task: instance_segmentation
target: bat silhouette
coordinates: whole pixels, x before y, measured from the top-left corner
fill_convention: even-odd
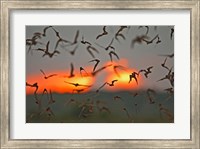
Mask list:
[[[156,94],[155,90],[148,88],[147,90],[147,94],[151,94],[150,93]]]
[[[126,26],[120,26],[120,28],[115,35],[115,38],[118,42],[119,39],[118,38],[120,37],[124,39],[125,41],[125,37],[121,32],[125,29],[129,27]]]
[[[70,75],[68,78],[71,78],[75,76],[74,73],[74,66],[72,62],[70,65],[71,68]]]
[[[53,112],[49,106],[48,108],[47,106],[46,111],[48,114],[48,116],[52,116],[51,115],[55,116]]]
[[[151,96],[148,96],[148,99],[150,104],[154,104],[155,102]]]
[[[35,92],[34,94],[35,102],[38,106],[39,104],[39,110],[41,107],[41,98],[40,100]]]
[[[33,84],[30,84],[26,82],[26,86],[33,87],[35,88],[35,93],[34,91],[35,95],[39,87],[37,82]]]
[[[110,83],[106,82],[97,89],[96,92],[99,92],[105,85],[114,86],[114,83],[118,81],[119,80],[114,80]]]
[[[106,26],[104,26],[103,29],[103,33],[99,34],[96,38],[96,40],[103,36],[107,35],[108,33],[106,30]]]
[[[128,83],[130,83],[132,80],[133,77],[138,85],[137,75],[138,77],[139,74],[135,72],[134,72],[130,75],[129,76],[130,79]]]
[[[51,90],[50,91],[50,98],[48,103],[51,104],[55,103],[55,99],[54,101],[53,96]]]
[[[78,45],[76,45],[72,51],[68,51],[71,55],[75,55],[76,50],[78,49]]]
[[[134,48],[135,43],[142,44],[143,42],[147,42],[145,43],[149,42],[146,40],[150,38],[149,37],[145,35],[140,35],[142,36],[135,36],[137,37],[133,39],[131,43],[131,48]]]
[[[42,95],[43,96],[46,92],[47,96],[48,96],[48,92],[46,88],[44,88]],[[48,98],[49,98],[50,97],[48,97]]]
[[[94,58],[95,58],[95,57],[91,50],[96,51],[94,52],[99,53],[99,51],[94,47],[90,45],[88,46],[86,47],[88,48],[86,48],[89,54]]]
[[[110,83],[107,82],[107,83],[109,86],[113,86],[115,85],[113,84],[119,80],[114,80]]]
[[[154,104],[155,102],[152,97],[151,94],[156,94],[155,90],[151,89],[147,89],[146,93],[147,91],[147,97],[150,103],[150,104]]]
[[[91,87],[91,85],[85,85],[77,83],[74,83],[65,81],[63,82],[76,86],[74,87],[82,86],[87,87]]]
[[[47,79],[54,76],[57,76],[57,74],[54,74],[47,76],[46,75],[42,69],[40,69],[40,70],[44,76],[44,79]]]
[[[54,31],[58,39],[55,46],[55,48],[56,50],[60,42],[68,44],[73,44],[71,42],[67,40],[62,38],[59,33],[56,29],[52,27],[52,28]]]
[[[118,100],[122,98],[119,96],[114,96],[114,100]]]
[[[46,49],[42,49],[40,48],[36,49],[39,51],[43,51],[44,53],[42,57],[46,56],[47,54],[51,59],[56,53],[59,54],[60,54],[60,52],[56,50],[54,50],[51,54],[49,51],[49,45],[50,41],[48,41],[46,45]]]
[[[111,111],[109,110],[110,109],[104,106],[99,109],[101,111],[99,112],[105,111],[109,113],[111,113]]]
[[[114,51],[110,51],[109,54],[111,61],[112,62],[113,58],[112,60],[112,55],[114,55],[119,61],[119,57]]]
[[[121,65],[117,65],[113,66],[113,68],[115,73],[116,73],[119,78],[120,76],[120,75],[117,70],[118,69],[120,69],[126,71],[127,69],[127,68]]]
[[[155,37],[150,40],[144,39],[143,38],[144,43],[145,41],[147,45],[153,43],[154,40],[158,39],[157,42],[158,42],[157,45],[160,41],[161,42],[159,38],[159,37],[158,33]]]
[[[158,35],[156,43],[157,44],[161,43],[160,37]]]
[[[74,40],[70,45],[73,45],[78,43],[79,31],[80,30],[77,30]]]
[[[145,35],[147,35],[149,31],[149,27],[147,26],[139,26],[138,29],[145,27],[146,29],[146,31]]]
[[[165,115],[166,113],[166,115],[171,122],[173,122],[174,117],[172,113],[166,108],[161,105],[163,104],[159,104],[159,108],[161,112],[162,111]]]
[[[80,93],[84,91],[86,89],[73,89],[73,93],[75,91],[78,93]]]
[[[36,32],[33,34],[37,36],[41,36],[45,37],[46,36],[46,32],[48,29],[54,27],[52,26],[48,26],[44,28],[42,33],[40,32]]]
[[[95,59],[88,62],[96,62],[93,69],[93,73],[96,69],[96,68],[100,61],[99,59]]]
[[[161,56],[172,58],[174,57],[174,53],[167,55],[158,55]]]
[[[130,119],[131,121],[131,117],[129,113],[125,107],[121,110],[125,111],[126,114],[129,120]]]
[[[85,45],[93,45],[89,42],[84,40],[84,39],[83,35],[82,38],[81,43]]]
[[[40,37],[36,36],[34,36],[30,39],[26,39],[26,46],[29,46],[28,50],[28,54],[32,49],[32,46],[36,46],[38,44],[43,45],[43,43],[36,40]]]
[[[157,81],[157,82],[162,81],[166,79],[170,80],[171,78],[171,76],[172,66],[170,70],[169,68],[169,71],[167,75],[166,75],[162,78],[158,80]]]
[[[93,72],[90,74],[93,76],[97,75],[97,74],[108,67],[112,66],[112,64],[111,64],[104,66]]]
[[[99,87],[96,91],[97,94],[107,83],[106,81],[104,84]]]
[[[48,93],[48,92],[46,88],[45,88],[42,93],[43,96],[45,92],[47,95]]]
[[[165,64],[167,60],[167,56],[164,61],[161,65],[162,67],[168,70],[170,69],[165,65]]]
[[[174,92],[174,88],[171,87],[171,88],[164,89],[164,91],[168,92],[169,94],[173,94]]]
[[[71,103],[76,103],[75,99],[71,98],[73,99],[69,99],[67,102],[66,101],[64,105],[67,105]]]
[[[170,39],[172,40],[174,32],[174,28],[171,28]]]
[[[83,70],[88,77],[88,74],[83,67],[80,67],[80,72],[81,76],[83,76],[82,73]]]
[[[152,66],[151,66],[146,69],[148,70],[143,69],[138,72],[139,75],[141,72],[144,72],[145,77],[148,78],[148,75],[153,72],[150,70],[154,67]]]

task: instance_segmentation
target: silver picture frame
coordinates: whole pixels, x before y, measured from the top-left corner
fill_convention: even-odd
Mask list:
[[[195,149],[200,148],[200,113],[199,115],[200,107],[200,87],[199,85],[200,81],[199,77],[200,61],[199,53],[200,45],[200,29],[199,31],[200,23],[200,0],[189,1],[191,0],[183,0],[179,1],[175,0],[163,1],[156,1],[152,0],[146,1],[134,1],[130,0],[126,1],[108,1],[104,0],[98,1],[79,1],[73,0],[67,1],[53,0],[37,1],[39,0],[32,1],[12,0],[14,1],[5,0],[1,0],[1,72],[0,74],[1,78],[1,104],[0,102],[1,110],[1,114],[0,119],[1,123],[1,148],[193,148]],[[29,10],[33,9],[44,10],[51,10],[74,9],[93,9],[91,10],[100,9],[120,9],[124,10],[128,9],[147,10],[189,10],[191,18],[190,39],[191,42],[190,47],[191,58],[190,65],[190,72],[191,76],[190,81],[191,87],[190,94],[191,100],[190,104],[191,110],[190,116],[191,128],[190,130],[191,134],[191,138],[186,140],[182,139],[182,140],[175,139],[171,140],[160,139],[144,140],[138,139],[128,140],[124,139],[120,140],[112,140],[103,139],[97,140],[93,139],[89,140],[60,140],[56,139],[48,140],[38,140],[40,139],[34,140],[27,139],[19,140],[11,139],[9,134],[10,134],[10,80],[9,76],[10,74],[10,58],[9,54],[10,48],[10,15],[11,11],[16,9],[19,10]]]

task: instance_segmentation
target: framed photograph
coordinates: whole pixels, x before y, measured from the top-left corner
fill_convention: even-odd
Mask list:
[[[190,148],[200,148],[199,111],[199,32],[200,19],[199,8],[199,1],[165,1],[159,2],[149,1],[41,1],[1,1],[1,125],[1,148],[90,148]]]
[[[26,122],[29,123],[174,123],[174,117],[174,49],[173,34],[174,30],[174,26],[93,26],[26,26],[26,33],[27,34],[26,41],[27,50],[26,59]],[[68,35],[68,39],[72,35],[73,40],[69,40],[62,35]],[[42,29],[44,33],[37,32]],[[163,47],[159,45],[163,42]],[[154,71],[154,76],[150,77]],[[147,59],[144,62],[143,58]],[[160,50],[161,48],[165,51]]]

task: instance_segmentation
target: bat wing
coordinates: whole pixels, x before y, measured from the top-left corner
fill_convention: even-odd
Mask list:
[[[141,69],[141,71],[140,69],[138,73],[145,72],[147,71],[143,69]]]
[[[129,84],[132,80],[132,75],[129,75],[129,82],[128,82]]]
[[[54,77],[52,76],[57,76],[57,74],[51,74],[53,75],[50,75],[46,78]]]
[[[106,28],[106,26],[103,27],[103,32],[106,33],[107,33]]]
[[[91,50],[87,47],[87,50],[90,55],[94,58],[95,58],[95,57]]]
[[[77,43],[79,35],[79,30],[77,30],[74,42]]]
[[[166,79],[168,78],[164,77],[158,80],[156,81],[158,82]]]
[[[58,46],[61,41],[61,39],[58,39],[57,43],[56,41],[55,49],[57,49]]]
[[[119,80],[113,80],[112,83],[113,84]]]
[[[105,83],[98,88],[96,92],[100,92],[98,91],[103,88],[107,83],[106,81]]]
[[[43,29],[43,34],[46,35],[47,28],[48,29],[52,27],[54,26],[48,26]]]
[[[134,48],[135,43],[139,41],[137,39],[133,39],[131,43],[131,48]]]
[[[96,68],[100,61],[99,60],[95,62],[97,63],[94,65],[93,72],[97,69]]]
[[[38,48],[37,51],[40,51],[45,52],[45,49]]]
[[[100,38],[100,37],[104,35],[102,34],[104,33],[100,34],[96,37],[96,40]]]
[[[154,67],[152,66],[150,67],[148,67],[147,70],[149,71]]]
[[[95,48],[91,46],[88,46],[88,49],[91,49],[97,53],[99,53],[99,51]]]
[[[118,35],[117,33],[117,38],[118,36],[125,40],[126,39],[124,35],[119,33]]]
[[[166,57],[163,63],[164,66],[167,60],[167,57]]]
[[[172,41],[173,33],[174,33],[174,29],[172,27],[171,30],[170,38]]]
[[[112,64],[102,67],[91,74],[94,76],[101,71],[107,68],[108,67],[112,66]]]
[[[91,85],[87,85],[79,84],[79,86],[90,87],[91,87]]]
[[[49,45],[50,41],[48,41],[46,46],[46,50],[44,50],[48,52],[49,48]]]
[[[63,81],[66,83],[73,85],[75,85],[75,83],[70,83],[72,82]]]
[[[73,63],[70,64],[71,67],[70,76],[73,76],[74,74],[73,75],[74,69]]]
[[[115,52],[111,51],[109,54],[112,60],[112,55],[115,55],[118,60],[119,58],[119,57]]]
[[[145,34],[147,35],[149,31],[149,27],[147,26],[145,26],[147,30]]]
[[[48,92],[46,88],[43,90],[42,96],[45,92],[48,94]]]
[[[119,58],[119,57],[115,52],[111,51],[111,53],[117,57],[118,60]]]
[[[40,70],[45,77],[46,75],[42,69],[40,69]]]

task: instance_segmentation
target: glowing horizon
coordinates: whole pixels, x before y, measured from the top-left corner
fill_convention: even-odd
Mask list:
[[[42,93],[44,89],[50,90],[55,93],[76,93],[76,92],[80,93],[84,93],[96,89],[95,83],[98,81],[95,76],[91,76],[91,72],[87,72],[87,70],[92,70],[92,67],[87,67],[83,68],[85,69],[87,73],[83,72],[82,76],[81,77],[80,70],[76,68],[75,67],[74,72],[75,76],[70,78],[69,77],[70,71],[57,70],[53,71],[52,72],[48,71],[45,72],[47,76],[53,74],[57,74],[54,76],[50,77],[47,79],[45,79],[43,74],[40,72],[36,73],[38,74],[28,75],[26,80],[29,84],[33,84],[37,82],[39,87],[38,88],[37,93]],[[137,72],[137,70],[130,68],[128,68],[128,61],[124,59],[123,59],[119,61],[108,62],[102,65],[104,66],[112,64],[112,66],[108,67],[104,70],[107,74],[104,79],[103,83],[108,82],[106,83],[110,83],[114,80],[117,80],[115,84],[111,88],[108,84],[101,90],[113,91],[126,90],[130,90],[137,89],[141,88],[143,83],[141,75],[140,74],[137,78],[139,83],[138,82],[138,85],[134,79],[129,83],[129,76],[133,71]],[[126,70],[118,70],[118,73],[114,73],[113,67],[118,64],[127,68]],[[33,94],[35,90],[35,88],[26,86],[26,94]],[[77,83],[84,86],[76,86],[69,83]],[[82,91],[78,92],[80,91],[78,90],[84,90]],[[92,87],[87,87],[87,86],[91,86]]]

